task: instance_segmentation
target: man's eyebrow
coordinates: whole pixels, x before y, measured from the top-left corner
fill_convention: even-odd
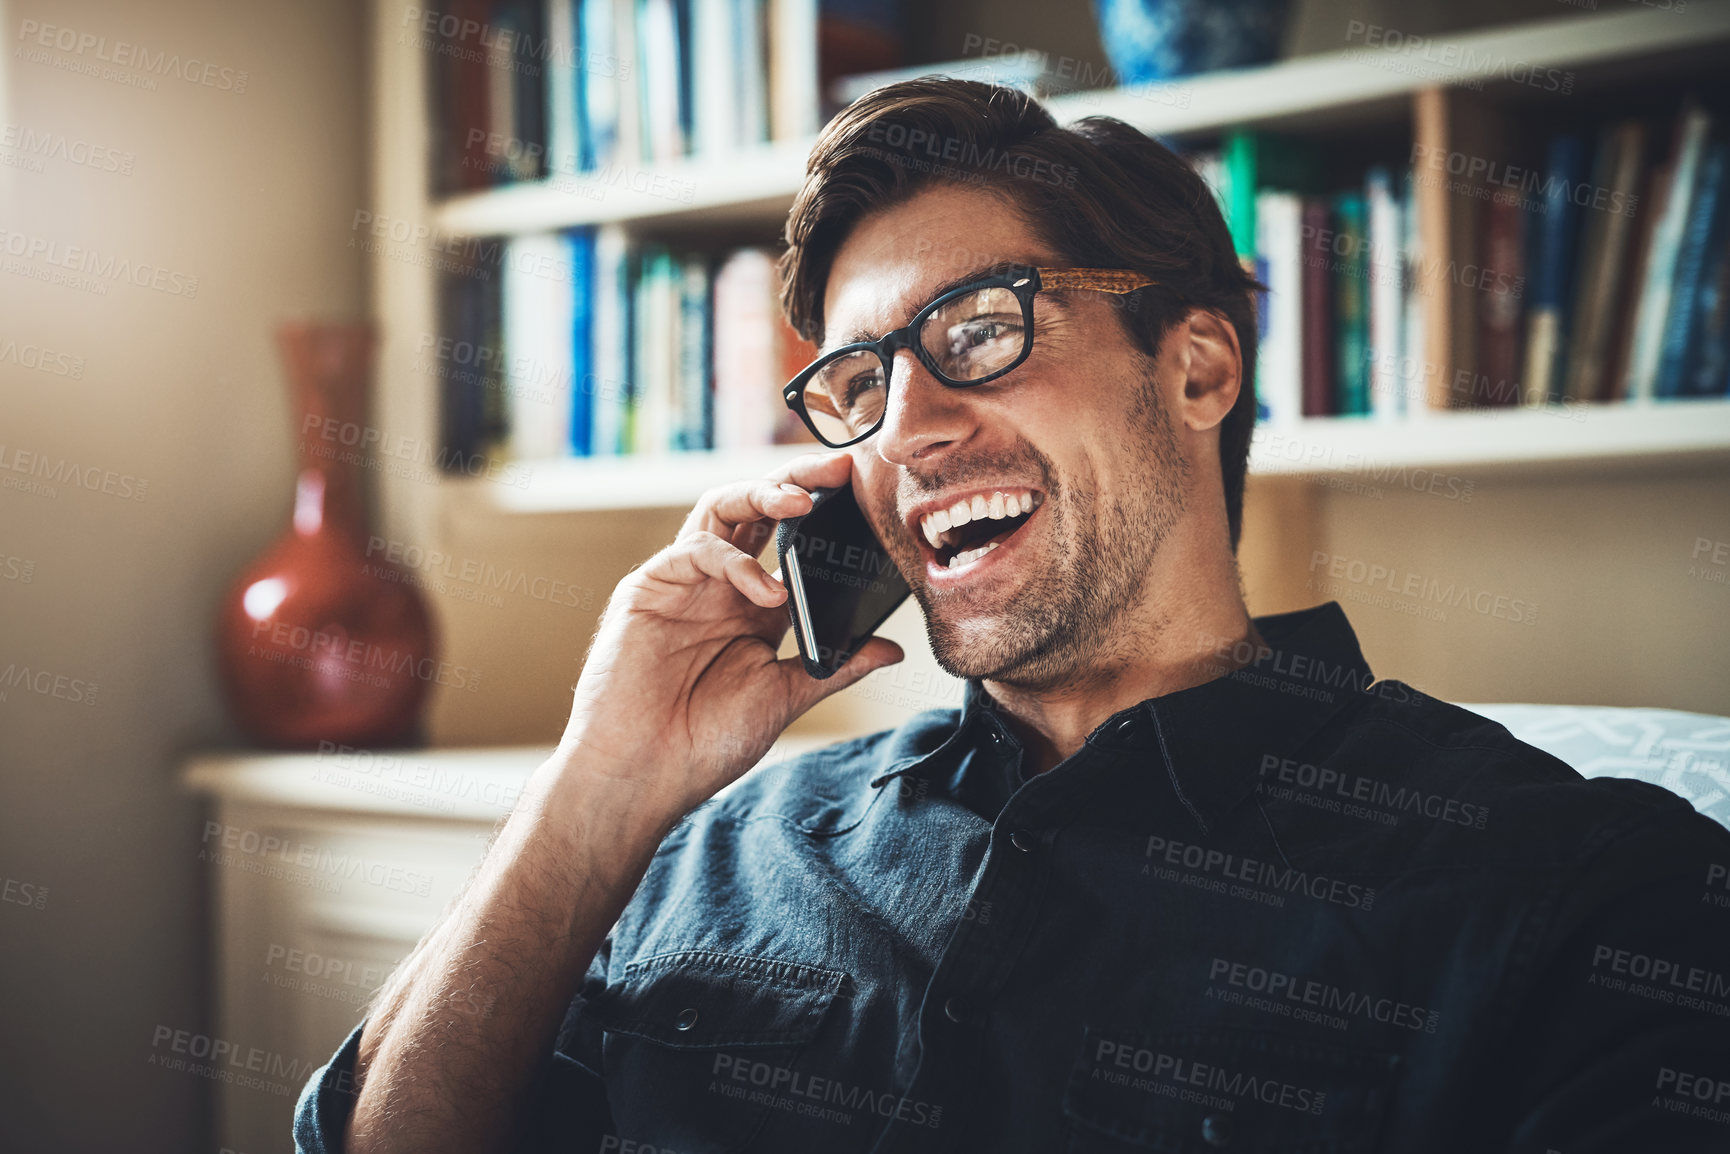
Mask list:
[[[1020,268],[1034,267],[1036,262],[1004,259],[980,267],[950,278],[936,286],[924,299],[918,308],[922,309],[931,302],[956,289],[982,279]],[[881,335],[868,329],[856,329],[835,347],[876,340]]]

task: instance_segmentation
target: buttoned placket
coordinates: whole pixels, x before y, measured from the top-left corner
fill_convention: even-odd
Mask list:
[[[1048,856],[1052,839],[1077,815],[1117,753],[1117,740],[1102,746],[1091,740],[1073,758],[1017,788],[993,824],[987,851],[966,909],[989,909],[989,918],[964,917],[953,933],[925,990],[919,1017],[920,1059],[906,1097],[943,1107],[945,1124],[935,1130],[889,1124],[873,1148],[874,1152],[953,1149],[967,1132],[974,1089],[967,1076],[979,1067],[981,1043],[988,1015],[1040,921],[1050,874]],[[975,722],[983,731],[977,750],[1018,771],[1025,751],[994,716],[980,716]],[[1132,716],[1110,719],[1095,732],[1121,739],[1135,722]]]

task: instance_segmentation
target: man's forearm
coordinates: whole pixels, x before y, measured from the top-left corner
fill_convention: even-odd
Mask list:
[[[642,876],[670,822],[655,819],[613,782],[583,778],[561,753],[538,770],[461,901],[397,974],[363,1032],[356,1071],[359,1095],[349,1127],[347,1148],[353,1154],[401,1150],[487,1151],[507,1146],[537,1067],[547,1059],[559,1021],[598,948]]]

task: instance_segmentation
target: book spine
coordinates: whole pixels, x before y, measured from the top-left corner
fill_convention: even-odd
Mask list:
[[[1339,386],[1337,412],[1342,415],[1362,415],[1370,413],[1367,357],[1369,313],[1368,296],[1368,244],[1367,211],[1363,193],[1354,190],[1335,195],[1334,206],[1336,221],[1336,243],[1328,247],[1339,255],[1332,260],[1337,348],[1335,369]]]
[[[1302,246],[1302,367],[1303,413],[1305,417],[1331,415],[1334,411],[1334,362],[1335,340],[1333,317],[1332,254],[1328,239],[1331,235],[1331,216],[1326,199],[1317,197],[1304,199],[1301,236]]]
[[[1655,397],[1659,367],[1681,243],[1695,191],[1700,163],[1710,125],[1710,116],[1696,107],[1686,108],[1679,123],[1666,201],[1653,227],[1629,359],[1626,395],[1633,400],[1648,400]]]
[[[1655,396],[1672,397],[1685,393],[1684,381],[1691,378],[1698,354],[1700,323],[1712,302],[1702,299],[1706,289],[1705,273],[1713,238],[1719,227],[1720,207],[1730,152],[1723,143],[1712,144],[1701,166],[1699,181],[1679,251],[1672,299],[1662,344]]]
[[[1582,182],[1584,142],[1578,134],[1569,133],[1555,136],[1550,143],[1539,237],[1531,277],[1531,298],[1527,321],[1526,350],[1521,399],[1526,406],[1541,407],[1558,398],[1558,363],[1563,337],[1565,293],[1569,284],[1576,212],[1570,192]]]
[[[1379,420],[1395,419],[1401,412],[1397,373],[1399,357],[1400,329],[1403,318],[1401,241],[1403,218],[1390,173],[1384,167],[1371,170],[1365,183],[1368,217],[1369,341],[1365,356],[1369,374],[1369,411]]]
[[[595,296],[595,234],[592,228],[573,229],[566,237],[571,250],[571,321],[570,340],[572,348],[570,379],[571,416],[569,446],[575,456],[591,456],[594,451],[595,390],[593,305]]]
[[[1478,362],[1471,394],[1476,404],[1492,407],[1516,405],[1521,401],[1522,370],[1519,343],[1522,318],[1523,256],[1523,228],[1526,210],[1513,198],[1495,198],[1483,203],[1482,253],[1481,266],[1489,285],[1478,299]]]
[[[1257,197],[1257,236],[1265,282],[1269,287],[1261,305],[1266,327],[1260,342],[1256,388],[1271,423],[1290,423],[1303,415],[1301,350],[1302,330],[1302,263],[1299,237],[1302,207],[1300,198],[1289,192],[1264,191]]]

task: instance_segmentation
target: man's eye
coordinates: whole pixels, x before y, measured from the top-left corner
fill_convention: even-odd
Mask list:
[[[844,406],[849,409],[857,405],[863,397],[882,387],[881,371],[861,373],[849,378],[845,385],[842,400]]]
[[[952,354],[959,354],[1008,339],[1019,337],[1021,327],[1018,319],[999,317],[990,317],[972,320],[951,330],[950,339],[950,350]]]

